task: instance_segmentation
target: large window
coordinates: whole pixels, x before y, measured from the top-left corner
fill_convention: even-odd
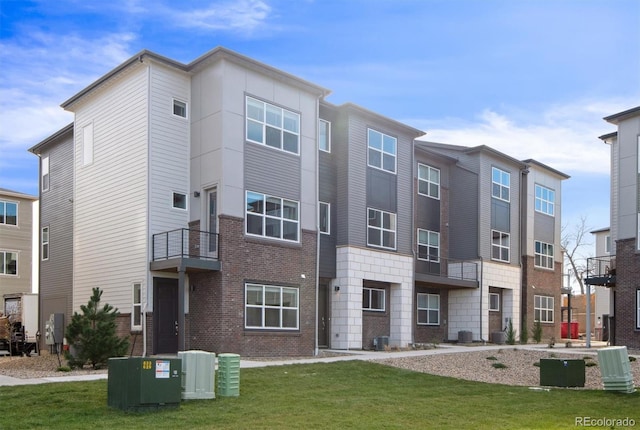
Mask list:
[[[320,119],[318,125],[319,130],[318,143],[319,149],[326,152],[331,152],[331,123],[325,120]]]
[[[323,202],[319,202],[319,227],[320,233],[325,234],[330,234],[330,204]]]
[[[246,196],[246,234],[298,242],[299,226],[299,204],[298,202],[258,193],[247,191]]]
[[[417,235],[418,253],[418,259],[435,262],[439,262],[440,242],[439,244],[440,237],[439,233],[427,230],[418,229]]]
[[[498,199],[506,201],[510,201],[510,174],[507,172],[493,166],[492,171],[492,196]]]
[[[550,269],[554,269],[554,245],[546,243],[539,241],[535,241],[534,266],[539,267]]]
[[[368,165],[383,170],[394,173],[396,172],[396,153],[397,139],[393,137],[371,129],[368,129]]]
[[[554,217],[555,207],[555,191],[540,185],[535,184],[535,211],[543,213]]]
[[[49,259],[49,227],[43,227],[41,233],[41,259],[44,261]]]
[[[374,311],[385,311],[385,289],[363,288],[363,304],[362,306],[363,310]]]
[[[255,284],[249,283],[245,285],[245,327],[253,329],[275,329],[292,330],[298,328],[299,314],[298,288]]]
[[[534,298],[534,320],[546,323],[554,323],[554,297],[535,295]]]
[[[367,243],[368,245],[391,249],[395,249],[396,245],[396,214],[369,208],[368,211],[368,224]]]
[[[0,251],[0,275],[17,275],[18,263],[17,265],[18,254],[17,252],[9,251]]]
[[[436,294],[417,293],[417,323],[420,325],[439,325],[440,321],[440,296]]]
[[[49,155],[41,157],[41,189],[44,193],[44,191],[48,191],[50,184],[49,163]]]
[[[510,235],[511,234],[495,230],[492,230],[492,259],[500,261],[509,262],[510,260]]]
[[[295,154],[299,154],[300,115],[296,113],[262,101],[250,97],[246,97],[246,139],[250,141]]]
[[[500,310],[500,294],[496,293],[489,293],[489,311],[495,312],[499,312]]]
[[[142,330],[142,296],[141,283],[134,283],[132,290],[132,301],[131,324],[131,330]]]
[[[18,208],[18,203],[0,200],[0,224],[11,225],[17,226]]]
[[[436,168],[427,165],[419,164],[418,167],[418,193],[436,199],[440,199],[440,170]]]

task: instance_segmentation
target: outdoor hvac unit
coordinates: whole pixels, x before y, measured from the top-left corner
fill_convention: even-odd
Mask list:
[[[471,343],[473,338],[472,336],[472,332],[470,331],[459,331],[458,334],[458,343]]]
[[[387,336],[376,336],[373,341],[375,350],[378,351],[385,351],[389,344],[389,337]]]
[[[209,352],[192,350],[190,351],[179,351],[178,356],[182,361],[182,399],[215,399],[215,354]]]
[[[626,346],[616,346],[603,348],[598,350],[598,360],[604,386],[604,390],[615,391],[619,391],[627,393],[631,393],[635,392],[633,377]]]

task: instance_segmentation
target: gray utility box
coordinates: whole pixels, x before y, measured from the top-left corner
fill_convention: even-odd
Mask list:
[[[473,339],[473,336],[471,331],[459,331],[458,334],[458,343],[471,343]]]
[[[178,356],[182,362],[182,399],[186,400],[191,399],[211,399],[215,398],[215,354],[204,351],[190,350],[192,351],[179,351]]]
[[[585,383],[585,361],[582,359],[562,359],[550,358],[550,359],[540,359],[540,386],[547,386],[570,387],[584,387]]]
[[[181,360],[177,358],[122,357],[108,359],[108,406],[128,411],[141,411],[172,407],[179,407],[181,400],[181,377],[182,373]]]
[[[376,336],[373,341],[375,350],[378,351],[385,351],[389,344],[389,337],[387,336]]]

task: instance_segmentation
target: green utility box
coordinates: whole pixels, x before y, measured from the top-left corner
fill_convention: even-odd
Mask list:
[[[238,354],[224,353],[218,355],[218,379],[217,392],[218,396],[226,397],[239,396],[240,376],[240,357]]]
[[[549,359],[540,359],[540,386],[573,387],[584,387],[585,383],[585,361],[582,359],[560,359],[553,358]]]
[[[181,399],[181,360],[177,358],[122,357],[108,359],[108,406],[129,411],[138,411],[174,407],[179,407]]]

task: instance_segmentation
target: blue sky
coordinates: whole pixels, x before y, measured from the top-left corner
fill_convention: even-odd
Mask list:
[[[27,149],[74,120],[58,105],[143,48],[185,63],[220,45],[333,90],[328,100],[337,104],[349,101],[427,132],[428,140],[470,146],[485,144],[519,159],[534,158],[572,176],[563,185],[563,224],[573,226],[582,215],[593,229],[608,226],[609,148],[596,137],[615,130],[601,117],[640,105],[640,2],[636,0],[455,0],[226,0],[222,1],[78,0],[0,0],[0,187],[37,195],[37,159]]]

